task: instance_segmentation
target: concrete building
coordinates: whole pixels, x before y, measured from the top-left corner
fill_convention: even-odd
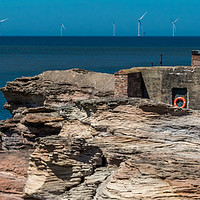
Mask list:
[[[139,67],[128,69],[118,71],[115,75],[115,97],[132,97],[149,98],[158,101],[174,105],[174,103],[179,97],[184,98],[185,102],[185,106],[184,107],[193,109],[200,110],[200,51],[192,51],[192,62],[191,66],[176,66],[144,67]],[[180,106],[177,104],[178,107],[182,106],[183,102],[181,102]]]

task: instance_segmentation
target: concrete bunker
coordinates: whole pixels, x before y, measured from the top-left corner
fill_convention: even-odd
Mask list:
[[[200,104],[198,103],[200,100],[200,51],[192,51],[192,62],[191,66],[169,66],[147,67],[133,67],[135,68],[121,70],[115,73],[115,89],[114,93],[115,97],[132,97],[147,98],[161,102],[173,105],[176,98],[180,97],[185,99],[186,103],[185,107],[193,109],[200,110]],[[181,107],[181,102],[176,102],[179,103],[179,107]]]

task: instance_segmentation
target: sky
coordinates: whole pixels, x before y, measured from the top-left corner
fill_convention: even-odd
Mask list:
[[[61,23],[65,24],[66,30],[62,32],[64,36],[112,36],[112,26],[114,20],[116,24],[116,36],[137,36],[138,20],[147,10],[148,12],[142,21],[142,32],[145,32],[146,36],[172,36],[172,26],[171,19],[180,18],[176,25],[176,36],[200,36],[200,11],[200,1],[178,0],[1,0],[0,7],[0,19],[8,18],[10,19],[0,24],[0,33],[4,36],[59,36]]]

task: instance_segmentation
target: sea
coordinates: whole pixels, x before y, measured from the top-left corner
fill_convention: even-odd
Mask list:
[[[151,65],[158,66],[160,65],[160,54],[163,54],[163,66],[190,65],[191,63],[191,51],[193,50],[200,49],[200,37],[88,37],[10,37],[0,36],[0,87],[4,87],[6,82],[15,80],[15,78],[25,76],[33,76],[41,73],[47,70],[66,70],[72,68],[79,68],[99,72],[110,73],[114,73],[121,69],[143,66],[150,67]],[[10,118],[11,114],[2,107],[7,102],[0,91],[0,120],[4,120]]]

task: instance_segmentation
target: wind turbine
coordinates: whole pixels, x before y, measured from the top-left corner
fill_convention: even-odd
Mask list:
[[[175,24],[179,19],[178,17],[177,19],[173,21],[174,20],[170,20],[172,21],[173,29],[173,38],[175,36],[175,32],[176,28]]]
[[[142,15],[143,16],[139,18],[138,21],[138,36],[141,36],[141,24],[142,26],[141,21],[147,13],[147,11]]]
[[[6,19],[0,20],[0,25],[3,24],[1,23],[5,21],[8,20],[8,18],[4,18]]]
[[[61,23],[61,37],[63,34],[63,29],[66,30],[65,26]]]
[[[113,25],[113,36],[116,36],[116,25],[114,20]]]

